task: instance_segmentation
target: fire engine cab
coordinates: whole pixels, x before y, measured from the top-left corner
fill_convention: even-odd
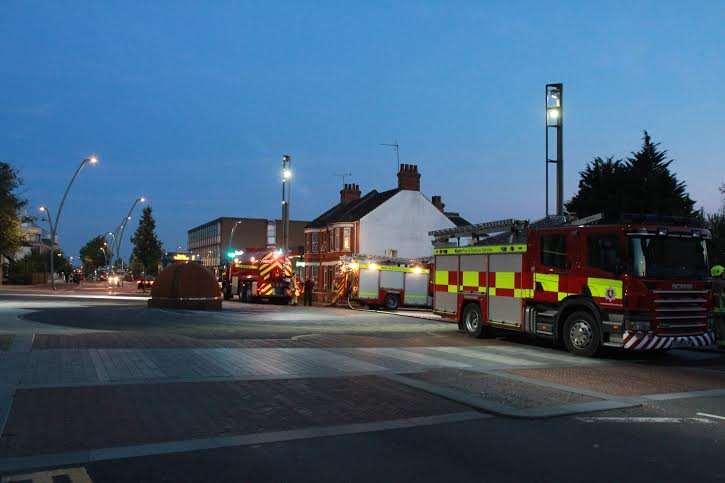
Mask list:
[[[676,347],[698,347],[714,343],[711,313],[712,299],[708,276],[707,243],[711,233],[704,228],[658,223],[644,219],[613,224],[597,224],[601,217],[570,221],[564,216],[551,216],[533,223],[519,220],[505,220],[434,232],[434,311],[446,318],[458,321],[459,329],[474,337],[481,337],[494,328],[542,337],[564,345],[571,353],[593,357],[603,345],[632,350],[664,350]],[[462,239],[471,241],[468,246],[459,246]]]
[[[261,301],[288,303],[291,297],[291,279],[293,272],[291,260],[279,250],[273,249],[250,249],[239,253],[228,265],[222,277],[222,289],[226,300],[232,299],[235,294],[240,301],[244,302]]]

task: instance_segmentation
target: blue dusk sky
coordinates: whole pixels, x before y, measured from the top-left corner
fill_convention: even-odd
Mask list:
[[[543,86],[550,81],[565,83],[565,193],[568,199],[576,189],[579,171],[596,155],[623,157],[639,147],[644,128],[676,159],[672,166],[700,207],[713,212],[721,203],[717,188],[725,179],[725,2],[626,1],[621,2],[417,1],[384,2],[244,1],[2,1],[0,8],[0,159],[17,166],[25,182],[24,193],[34,208],[45,202],[56,208],[67,180],[84,155],[97,152],[102,162],[82,172],[66,204],[59,234],[66,253],[74,255],[85,241],[116,226],[138,194],[149,197],[165,248],[186,247],[186,230],[218,216],[280,217],[280,159],[283,152],[293,155],[292,217],[310,220],[337,201],[343,172],[364,191],[394,187],[396,167],[392,151],[379,143],[400,142],[402,162],[419,164],[425,195],[441,194],[448,207],[474,222],[509,217],[543,216],[544,152]],[[126,234],[136,229],[137,215]]]

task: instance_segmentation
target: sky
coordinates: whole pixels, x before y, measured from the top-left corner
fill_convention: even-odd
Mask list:
[[[564,82],[565,197],[576,191],[579,171],[595,156],[625,157],[638,148],[645,128],[675,161],[671,165],[700,207],[712,212],[720,206],[718,187],[725,179],[722,141],[725,137],[725,2],[628,1],[624,2],[422,1],[232,1],[3,1],[0,7],[0,159],[19,169],[32,214],[41,203],[56,208],[71,174],[85,156],[96,152],[101,162],[83,170],[71,190],[59,228],[60,243],[70,256],[92,237],[116,228],[136,197],[146,195],[154,211],[158,233],[167,250],[186,247],[186,230],[220,216],[279,218],[281,209],[280,162],[283,153],[292,155],[293,176],[291,214],[294,219],[312,219],[338,201],[342,173],[353,173],[345,181],[358,183],[364,192],[395,187],[397,167],[392,149],[379,144],[399,142],[401,162],[418,164],[425,195],[442,195],[447,208],[475,222],[512,217],[537,218],[544,214],[544,85],[551,82]],[[123,255],[130,254],[129,238],[141,215],[138,208],[127,232]]]

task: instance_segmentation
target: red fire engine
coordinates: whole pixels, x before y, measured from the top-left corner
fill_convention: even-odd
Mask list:
[[[523,221],[507,220],[432,232],[435,238],[434,311],[444,317],[458,321],[459,328],[474,337],[483,337],[492,327],[546,338],[565,345],[574,355],[593,356],[603,345],[632,350],[663,350],[683,346],[694,347],[714,344],[711,313],[712,297],[708,280],[707,239],[711,238],[708,230],[694,227],[664,225],[642,217],[617,224],[596,224],[599,217],[570,221],[561,215],[530,223]],[[456,246],[462,239],[470,240],[470,246]]]
[[[262,301],[288,303],[291,297],[291,287],[293,271],[291,260],[279,250],[263,249],[250,249],[239,253],[229,264],[227,269],[223,275],[222,286],[225,299],[230,300],[236,294],[241,302]]]
[[[397,310],[400,306],[417,307],[430,307],[432,302],[429,277],[431,260],[414,260],[386,257],[370,257],[361,255],[355,258],[347,257],[343,259],[338,271],[339,275],[335,285],[336,289],[336,295],[332,302],[348,298],[371,307],[382,307],[389,310]]]

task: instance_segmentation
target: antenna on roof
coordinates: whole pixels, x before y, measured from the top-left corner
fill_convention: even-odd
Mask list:
[[[379,145],[384,146],[393,147],[396,153],[397,165],[397,169],[396,173],[400,171],[400,160],[399,149],[400,147],[396,139],[393,143],[382,143]]]
[[[353,175],[352,174],[351,172],[346,172],[348,173],[337,173],[333,176],[336,176],[341,177],[342,185],[343,187],[345,184],[345,178]]]

